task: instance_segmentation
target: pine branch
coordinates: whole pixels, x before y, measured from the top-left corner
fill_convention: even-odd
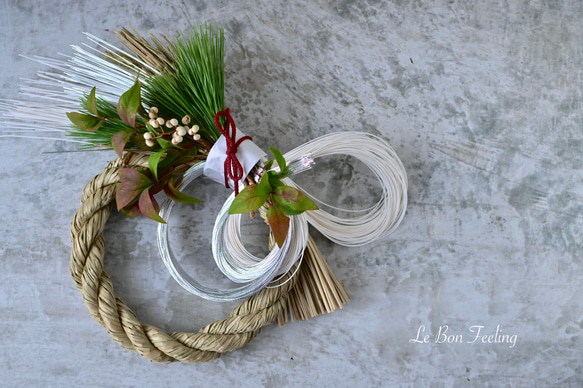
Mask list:
[[[172,69],[168,68],[163,70],[160,75],[151,76],[147,78],[144,87],[144,100],[159,107],[162,114],[180,117],[190,115],[201,128],[201,136],[213,143],[221,136],[214,124],[214,118],[217,112],[224,110],[224,31],[212,25],[201,25],[199,31],[193,29],[187,35],[183,33],[175,42],[172,50],[175,61],[172,65]]]

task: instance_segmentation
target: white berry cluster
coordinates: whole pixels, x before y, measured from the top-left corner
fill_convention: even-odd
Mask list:
[[[172,143],[176,145],[182,142],[187,133],[196,141],[200,140],[201,136],[198,133],[200,128],[197,124],[189,128],[188,126],[191,120],[189,115],[183,117],[181,121],[182,125],[181,126],[176,118],[168,120],[158,116],[158,107],[151,107],[149,114],[149,124],[152,128],[157,129],[164,125],[170,129],[174,128],[175,129],[172,133]],[[155,145],[154,139],[168,133],[163,132],[158,136],[156,136],[151,132],[147,132],[143,135],[147,146],[152,147]]]

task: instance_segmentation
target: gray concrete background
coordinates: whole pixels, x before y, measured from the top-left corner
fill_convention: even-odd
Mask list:
[[[69,45],[84,43],[83,30],[116,42],[111,31],[132,24],[141,32],[172,35],[198,21],[215,21],[226,30],[227,101],[240,127],[248,130],[261,147],[276,146],[286,151],[314,137],[337,130],[358,130],[383,135],[394,146],[410,175],[409,208],[402,226],[388,239],[357,249],[340,248],[316,234],[318,245],[353,298],[344,310],[305,322],[266,328],[251,344],[216,361],[198,365],[157,365],[119,347],[88,313],[69,275],[69,223],[78,206],[82,187],[115,156],[106,152],[64,153],[73,147],[62,142],[0,138],[0,346],[0,386],[92,386],[115,387],[237,386],[246,387],[324,386],[419,387],[464,386],[522,387],[583,386],[583,309],[582,290],[583,168],[582,93],[583,1],[323,1],[83,1],[1,0],[0,5],[0,97],[16,98],[18,78],[32,76],[44,67],[18,56],[71,54]],[[108,223],[106,268],[112,273],[116,291],[142,319],[170,331],[192,330],[226,315],[233,306],[202,301],[185,293],[168,275],[156,252],[154,223],[143,219],[129,221],[117,216]],[[347,207],[371,200],[349,183],[361,182],[349,163],[341,159],[321,163],[305,185]],[[220,203],[182,213],[175,235],[181,251],[208,258],[209,228]],[[516,344],[473,342],[472,326],[483,326],[482,334],[493,335],[498,327],[506,334],[517,336]],[[435,343],[435,336],[448,325],[448,334],[462,335],[463,343]],[[411,343],[422,326],[431,337],[428,343]],[[337,184],[347,188],[337,198]]]

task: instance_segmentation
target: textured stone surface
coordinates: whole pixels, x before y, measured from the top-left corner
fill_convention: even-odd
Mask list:
[[[238,123],[263,147],[274,146],[286,151],[314,137],[334,131],[359,130],[382,135],[391,142],[409,172],[409,210],[400,228],[390,238],[362,248],[349,249],[334,245],[316,234],[319,246],[354,299],[344,310],[306,322],[268,327],[251,344],[216,361],[198,365],[155,365],[119,347],[91,318],[69,276],[69,225],[86,182],[99,172],[114,155],[105,152],[63,153],[74,148],[62,142],[0,138],[0,215],[0,380],[8,386],[354,386],[390,386],[433,387],[466,385],[524,387],[582,385],[583,323],[582,278],[583,186],[582,35],[583,3],[579,1],[379,1],[375,0],[243,2],[211,1],[75,1],[5,0],[0,3],[0,97],[15,98],[18,78],[31,78],[43,66],[18,56],[71,54],[69,45],[84,43],[83,30],[115,42],[112,30],[131,24],[143,33],[163,33],[169,36],[197,21],[213,20],[226,29],[226,97]],[[108,255],[106,261],[118,293],[141,319],[171,331],[192,330],[228,314],[233,305],[204,302],[186,293],[169,277],[156,252],[154,223],[143,220],[128,220],[115,216],[107,226]],[[322,162],[306,182],[306,188],[347,207],[370,202],[368,183],[340,158]],[[218,202],[181,215],[175,236],[179,251],[210,260],[210,230]],[[498,326],[505,334],[518,336],[515,344],[474,342],[471,326],[484,326],[480,334],[494,335]],[[457,343],[435,343],[446,327]],[[410,343],[424,327],[430,343]],[[352,185],[337,196],[338,186],[361,183],[364,190]]]

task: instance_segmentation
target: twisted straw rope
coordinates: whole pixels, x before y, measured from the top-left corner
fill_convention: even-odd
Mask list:
[[[125,160],[117,159],[110,163],[106,169],[87,184],[82,194],[81,205],[72,222],[71,229],[72,246],[71,261],[71,273],[77,287],[82,292],[84,301],[94,319],[107,330],[111,337],[123,347],[137,352],[149,360],[165,363],[176,361],[188,363],[209,361],[218,358],[224,353],[240,348],[251,341],[263,326],[273,323],[285,309],[288,294],[296,284],[296,277],[280,287],[264,289],[250,298],[234,309],[229,318],[215,322],[203,328],[198,333],[166,333],[160,329],[148,324],[140,323],[136,316],[122,300],[115,296],[110,276],[105,270],[103,261],[105,246],[103,230],[111,212],[111,205],[115,197],[115,185],[118,181],[118,173],[121,168],[132,167],[148,167],[148,156],[129,153]]]

